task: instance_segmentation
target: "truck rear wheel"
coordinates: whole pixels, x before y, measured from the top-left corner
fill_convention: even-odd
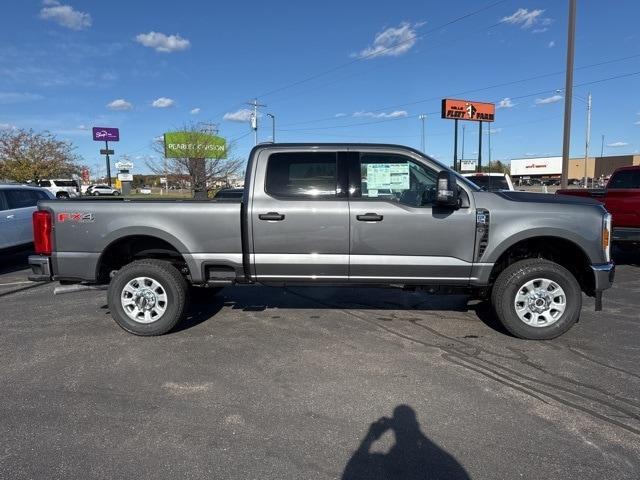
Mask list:
[[[522,339],[542,340],[555,338],[569,330],[579,318],[582,304],[582,292],[577,280],[567,269],[553,262],[542,259],[530,259],[516,262],[500,273],[493,287],[491,298],[494,309],[503,326],[512,334]]]
[[[121,268],[112,279],[108,291],[108,302],[111,315],[120,327],[133,334],[143,336],[150,336],[161,335],[171,330],[181,319],[184,313],[187,301],[188,286],[186,280],[174,266],[165,261],[148,259],[135,261]]]

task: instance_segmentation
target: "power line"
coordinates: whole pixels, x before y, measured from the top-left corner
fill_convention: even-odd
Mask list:
[[[427,35],[438,31],[446,27],[454,24],[490,9],[500,4],[504,3],[509,0],[499,0],[486,6],[453,19],[419,35],[415,35],[409,38],[391,45],[385,48],[354,59],[308,77],[260,94],[257,98],[262,98],[292,87],[305,83],[351,65],[360,61],[372,58],[393,50],[401,46],[425,37]]]
[[[356,57],[352,60],[343,63],[296,81],[268,91],[262,93],[255,98],[263,98],[324,76],[364,60],[379,56],[385,52],[391,51],[405,44],[416,41],[428,35],[483,12],[491,9],[501,4],[505,3],[510,0],[497,0],[483,7],[467,13],[446,22],[438,26],[426,31],[419,35],[415,35],[409,38],[393,44],[385,48],[366,55]],[[232,108],[243,104],[245,102],[236,102]],[[503,23],[502,20],[493,26]]]
[[[444,97],[452,97],[489,90],[540,79],[562,74],[564,73],[564,69],[559,71],[547,73],[491,85],[459,92],[444,96]],[[415,105],[431,101],[440,100],[443,96],[436,96],[399,104],[391,105],[371,110],[372,113],[393,109]],[[586,65],[574,68],[576,70],[582,70],[619,62],[640,57],[640,53],[627,56]],[[282,126],[290,126],[301,125],[331,120],[335,120],[335,116],[286,124]]]
[[[283,131],[302,131],[325,130],[337,128],[347,128],[357,126],[371,125],[414,118],[418,118],[418,114],[399,117],[382,119],[377,121],[353,123],[319,127],[314,127],[286,129],[280,129]],[[633,76],[640,75],[640,71],[639,71],[611,76],[596,80],[574,84],[576,88]],[[510,96],[509,98],[516,100],[540,95],[556,91],[558,89],[547,89],[536,92],[517,96]],[[430,112],[425,113],[428,115],[436,115],[440,113],[440,109]],[[439,99],[443,97],[434,97],[434,99]]]

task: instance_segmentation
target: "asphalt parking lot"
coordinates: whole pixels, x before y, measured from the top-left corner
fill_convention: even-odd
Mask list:
[[[25,253],[0,256],[0,478],[167,478],[268,479],[487,478],[638,479],[640,470],[640,256],[620,255],[615,288],[606,293],[603,313],[593,312],[593,299],[586,299],[580,323],[559,339],[543,342],[522,341],[506,335],[495,323],[490,312],[460,296],[440,297],[388,289],[368,289],[235,287],[225,289],[209,303],[195,303],[180,330],[159,338],[140,338],[125,333],[110,319],[104,292],[82,292],[53,297],[51,284],[31,284],[26,280]]]

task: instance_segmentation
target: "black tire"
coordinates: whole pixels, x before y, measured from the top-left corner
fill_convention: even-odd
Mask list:
[[[69,194],[68,193],[64,193],[60,192],[55,196],[59,199],[67,199],[69,198]]]
[[[120,192],[118,191],[114,191],[113,194],[113,196],[119,196],[120,194]]]
[[[98,196],[100,195],[99,192],[95,191],[97,192],[93,192],[92,195],[94,196]]]
[[[582,305],[582,294],[580,286],[572,273],[560,265],[544,259],[529,259],[516,262],[500,273],[492,289],[491,299],[494,310],[503,326],[513,335],[522,339],[539,340],[554,339],[567,331],[578,321]],[[515,304],[516,296],[522,287],[528,282],[539,278],[548,279],[560,286],[565,294],[565,309],[556,321],[546,326],[535,326],[529,325],[518,316]]]
[[[120,269],[111,280],[108,291],[108,303],[111,314],[118,325],[129,333],[142,336],[157,336],[168,332],[181,320],[184,314],[188,298],[188,285],[185,279],[178,270],[168,262],[160,260],[146,259],[132,262]],[[139,277],[149,278],[159,283],[166,294],[166,307],[160,318],[149,323],[141,323],[131,318],[125,311],[121,301],[121,297],[123,290],[130,282]]]

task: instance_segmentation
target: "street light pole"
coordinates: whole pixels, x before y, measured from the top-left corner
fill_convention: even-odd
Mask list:
[[[423,153],[427,153],[425,151],[426,146],[425,145],[425,126],[426,114],[421,114],[417,117],[421,120],[421,149]]]
[[[271,118],[272,122],[272,141],[274,144],[276,140],[275,136],[276,132],[276,123],[274,114],[268,113],[266,115]]]
[[[561,188],[567,188],[568,182],[568,175],[570,147],[571,113],[572,101],[573,79],[575,41],[576,5],[576,0],[569,0],[568,33],[567,50],[566,67],[565,90],[563,139]]]
[[[589,151],[591,130],[591,122],[592,100],[592,96],[590,91],[587,98],[587,124],[586,128],[585,151],[584,179],[584,188],[587,188],[588,176],[587,171],[587,167]]]

